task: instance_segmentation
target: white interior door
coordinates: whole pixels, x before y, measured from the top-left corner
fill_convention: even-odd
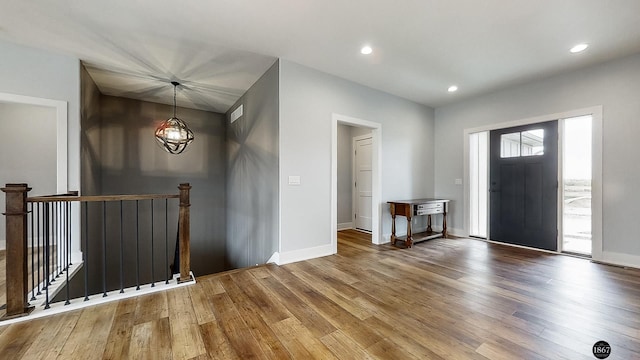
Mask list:
[[[354,138],[354,155],[355,159],[354,164],[354,190],[355,198],[354,221],[356,229],[368,231],[372,231],[372,140],[371,135],[360,136]]]

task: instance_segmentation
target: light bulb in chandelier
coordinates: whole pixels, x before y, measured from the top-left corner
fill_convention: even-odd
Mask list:
[[[172,117],[162,122],[155,130],[155,138],[164,150],[172,154],[181,154],[194,139],[194,135],[192,131],[183,120],[177,118],[176,113],[177,106],[176,103],[176,89],[179,83],[174,81],[170,83],[174,86],[174,113]]]

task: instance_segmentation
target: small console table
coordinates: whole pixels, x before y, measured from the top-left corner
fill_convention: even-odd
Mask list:
[[[391,242],[393,246],[398,241],[404,241],[407,247],[411,247],[413,243],[439,237],[447,237],[446,213],[447,214],[449,200],[426,198],[420,199],[397,201],[389,201],[392,220],[392,227]],[[412,216],[428,215],[427,228],[425,232],[413,234],[411,228]],[[405,216],[407,220],[407,236],[396,237],[396,226],[395,222],[396,216]],[[432,229],[431,215],[437,214],[442,214],[442,232],[434,232]]]

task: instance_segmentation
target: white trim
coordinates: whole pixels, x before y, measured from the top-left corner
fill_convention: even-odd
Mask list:
[[[273,263],[278,264],[279,262],[279,252],[274,252],[271,257],[267,260],[266,264]]]
[[[338,231],[342,230],[353,229],[353,222],[349,222],[345,223],[341,223],[337,224],[337,229]]]
[[[640,256],[636,255],[631,255],[627,254],[604,251],[602,259],[598,260],[594,259],[594,261],[609,264],[628,267],[636,268],[640,269]]]
[[[192,280],[181,283],[172,280],[168,285],[164,281],[156,282],[154,288],[149,284],[141,285],[139,291],[134,287],[124,289],[124,293],[120,293],[120,290],[115,290],[107,293],[106,298],[100,294],[92,295],[88,301],[84,301],[84,297],[71,300],[69,305],[64,305],[64,301],[58,302],[50,305],[50,308],[45,310],[41,305],[36,306],[33,312],[29,315],[1,321],[0,326],[31,320],[70,311],[81,309],[92,306],[139,296],[196,284],[195,276],[190,272]]]
[[[280,253],[278,254],[276,264],[281,265],[325,256],[332,255],[336,253],[336,251],[334,251],[333,244],[328,244],[315,247],[296,250]]]
[[[56,141],[57,147],[56,154],[57,168],[56,189],[57,193],[66,193],[68,190],[68,160],[67,151],[68,124],[67,111],[68,104],[66,101],[54,100],[4,93],[0,93],[0,102],[5,103],[10,103],[39,106],[52,107],[56,109],[56,128],[57,136]]]
[[[603,183],[602,179],[603,175],[602,169],[603,155],[603,106],[593,107],[591,112],[592,118],[592,181],[591,185],[592,199],[592,253],[591,255],[594,260],[599,261],[603,259]]]
[[[564,122],[562,118],[557,121],[557,156],[558,160],[557,167],[557,224],[557,237],[556,241],[557,243],[556,247],[559,252],[563,252],[564,242],[564,231],[563,227],[564,209],[564,156]]]
[[[282,128],[280,124],[281,120],[280,120],[282,105],[282,85],[282,63],[279,58],[277,61],[278,65],[278,97],[279,101],[278,126],[278,139],[277,143],[278,149],[278,191],[277,198],[278,196],[277,221],[277,251],[271,256],[269,260],[273,260],[276,265],[279,261],[279,253],[282,249],[282,196],[284,184],[283,185],[282,164],[281,157],[283,153],[281,139],[283,139]]]
[[[352,149],[351,153],[352,165],[352,172],[351,183],[355,185],[357,176],[356,159],[357,141],[372,139],[371,133],[353,137],[352,138]],[[358,208],[358,200],[357,202],[358,195],[355,186],[352,189],[352,225],[355,229],[357,222],[356,216]],[[374,206],[373,200],[371,206]],[[373,171],[372,174],[373,177]]]
[[[466,234],[464,229],[456,228],[447,228],[447,234],[450,235],[458,237],[467,237],[469,236],[464,234]]]
[[[331,230],[331,243],[332,253],[337,253],[337,129],[338,123],[352,126],[370,128],[372,139],[372,201],[373,205],[372,210],[372,243],[379,244],[386,242],[382,236],[381,207],[381,191],[382,187],[381,172],[382,150],[382,124],[339,114],[332,113],[331,136],[331,210],[330,222]]]
[[[603,218],[602,209],[602,140],[603,136],[602,129],[602,119],[603,107],[599,105],[590,107],[518,120],[486,125],[478,127],[464,129],[463,134],[464,151],[463,156],[464,196],[463,194],[464,223],[464,236],[468,236],[469,228],[469,213],[470,193],[469,186],[470,182],[469,165],[469,134],[530,124],[557,120],[588,115],[592,115],[592,134],[593,138],[592,149],[592,258],[597,261],[601,261],[603,254],[602,225]],[[490,235],[490,219],[487,215],[487,235]],[[558,213],[558,217],[561,222],[562,213]]]

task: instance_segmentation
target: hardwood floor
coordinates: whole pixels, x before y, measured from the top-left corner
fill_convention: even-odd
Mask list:
[[[28,273],[28,289],[30,291],[37,286],[43,281],[45,276],[44,271],[44,261],[45,257],[43,247],[39,248],[28,248],[27,256],[29,261],[27,269]],[[6,305],[6,250],[0,250],[0,318],[6,314],[6,309],[4,308]],[[54,268],[55,247],[52,246],[50,258],[52,266],[49,268],[52,272]],[[32,251],[33,253],[33,259],[36,265],[36,272],[32,273],[34,269],[31,267]],[[28,296],[32,296],[31,292]]]
[[[199,278],[196,285],[97,306],[73,312],[0,327],[0,359],[83,359],[87,358],[140,359],[432,359],[593,359],[592,346],[598,340],[606,340],[612,347],[611,359],[640,359],[640,271],[595,264],[585,260],[496,245],[470,239],[437,239],[417,244],[411,249],[371,245],[366,235],[352,231],[341,231],[336,255],[282,266],[268,265]]]

